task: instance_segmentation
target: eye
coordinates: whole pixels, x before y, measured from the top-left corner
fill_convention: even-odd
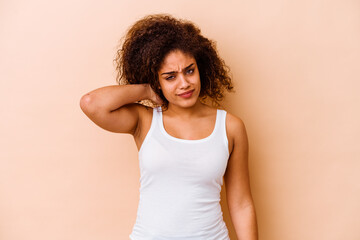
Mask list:
[[[189,71],[188,69],[186,73],[188,74],[192,74],[194,71],[194,69],[189,69]]]
[[[172,75],[165,78],[167,80],[171,80],[175,77],[173,76]]]

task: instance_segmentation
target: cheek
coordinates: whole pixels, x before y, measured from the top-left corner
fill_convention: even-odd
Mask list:
[[[167,98],[172,95],[174,92],[174,86],[170,85],[172,84],[167,83],[166,84],[162,84],[161,87],[162,92],[165,97],[165,98],[169,99]]]
[[[197,84],[197,85],[201,86],[201,83],[199,74],[195,74],[197,75],[194,75],[193,79],[191,80],[193,80],[193,84]]]

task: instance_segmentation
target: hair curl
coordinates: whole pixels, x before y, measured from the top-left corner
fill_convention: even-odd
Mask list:
[[[194,57],[198,66],[201,84],[200,99],[205,100],[208,96],[211,100],[213,105],[220,106],[219,102],[224,98],[223,90],[231,91],[233,88],[229,74],[229,69],[217,53],[215,42],[201,35],[200,29],[191,22],[186,20],[178,19],[166,14],[149,15],[139,20],[133,25],[129,29],[122,41],[122,47],[118,48],[115,60],[117,73],[116,81],[121,85],[148,83],[156,94],[160,96],[164,103],[162,107],[167,109],[169,103],[162,93],[158,79],[158,72],[165,56],[170,52],[174,50],[179,50]],[[147,101],[139,101],[145,105],[155,106]]]

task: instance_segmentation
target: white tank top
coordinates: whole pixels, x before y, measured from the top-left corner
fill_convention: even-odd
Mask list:
[[[140,198],[137,213],[137,217],[132,232],[129,236],[131,240],[230,240],[227,228],[223,219],[223,215],[220,204],[220,193],[224,175],[229,157],[228,144],[225,125],[226,111],[217,109],[216,122],[213,131],[208,137],[197,140],[187,140],[174,137],[168,134],[164,128],[161,107],[153,108],[153,116],[150,128],[139,151],[140,183]]]

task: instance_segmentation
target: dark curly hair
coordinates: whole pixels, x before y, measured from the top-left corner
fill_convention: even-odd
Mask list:
[[[156,94],[160,96],[164,103],[162,107],[167,110],[168,102],[159,88],[158,73],[160,67],[166,55],[173,50],[179,50],[194,57],[198,66],[201,84],[200,100],[205,100],[208,96],[211,100],[213,105],[220,106],[219,102],[224,98],[223,92],[226,88],[230,92],[233,88],[229,74],[229,69],[224,62],[219,56],[216,49],[215,42],[201,35],[200,29],[191,22],[186,20],[178,19],[166,14],[149,15],[139,20],[133,25],[130,28],[125,36],[122,40],[122,47],[118,48],[115,60],[117,73],[116,81],[121,85],[128,84],[137,84],[148,83]],[[139,101],[145,105],[150,105],[154,106],[154,104],[148,101]]]

